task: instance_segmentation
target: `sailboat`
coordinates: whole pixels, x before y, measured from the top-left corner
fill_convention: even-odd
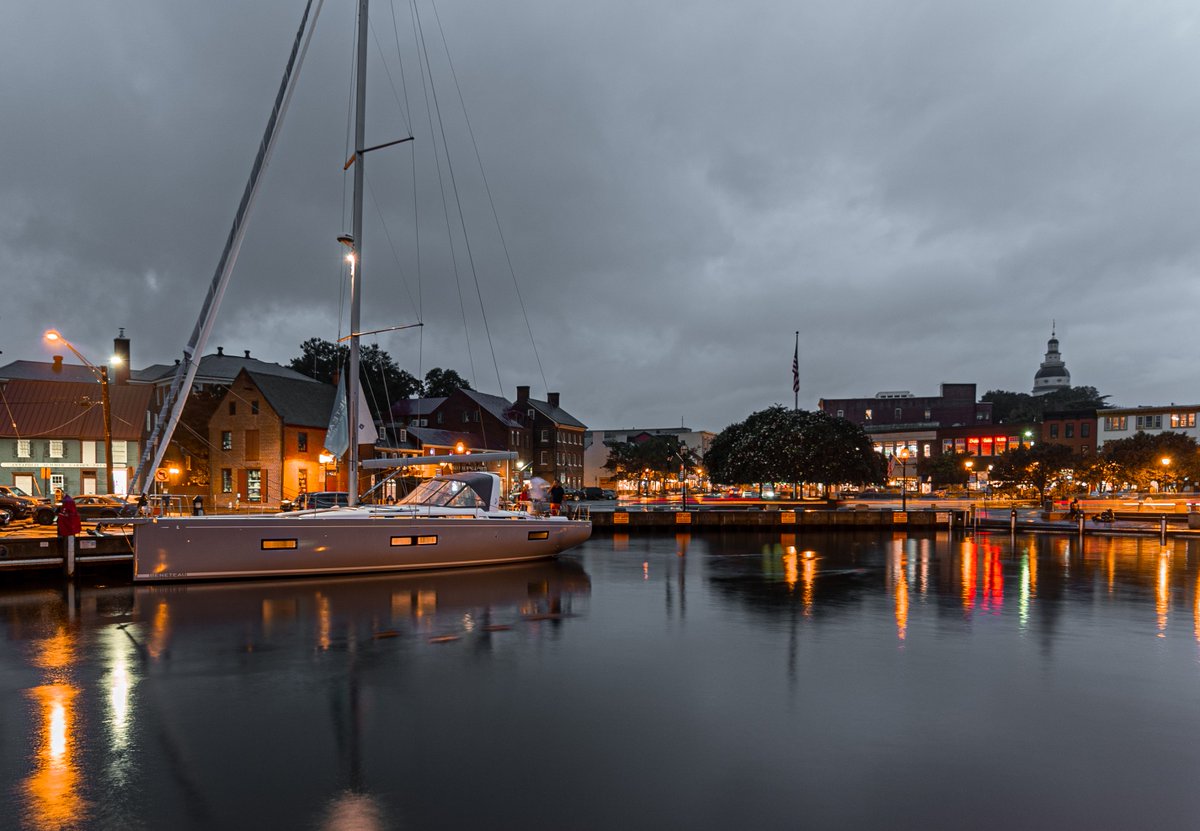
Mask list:
[[[591,521],[563,516],[540,516],[501,508],[502,478],[491,472],[455,472],[426,481],[394,505],[358,505],[359,443],[359,350],[362,267],[351,276],[349,357],[347,371],[348,482],[349,506],[308,511],[267,514],[158,517],[134,526],[134,581],[168,581],[342,574],[495,565],[551,558],[589,538]],[[156,469],[186,400],[203,349],[245,232],[245,223],[293,91],[295,78],[316,22],[308,23],[313,0],[309,0],[245,191],[200,316],[163,405],[164,417],[159,417],[140,463],[134,485],[145,489],[149,471]],[[369,0],[359,0],[358,13],[354,156],[353,233],[338,239],[349,246],[353,263],[361,263],[364,154],[389,145],[365,147],[365,103]],[[492,454],[472,454],[471,461],[488,461]],[[424,456],[417,463],[434,463],[442,459]]]

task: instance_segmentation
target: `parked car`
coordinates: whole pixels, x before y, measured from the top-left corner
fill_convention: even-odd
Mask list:
[[[102,519],[137,516],[136,504],[118,500],[102,495],[80,495],[72,498],[81,519],[91,521]],[[35,523],[45,525],[55,524],[58,504],[40,504],[34,512]]]
[[[8,512],[12,519],[20,520],[31,517],[40,505],[44,505],[45,503],[27,494],[19,488],[12,486],[6,486],[0,485],[0,509]]]
[[[5,510],[0,510],[0,527],[6,526],[11,520],[12,515],[9,511]]]
[[[349,505],[348,492],[336,492],[324,491],[299,494],[295,499],[289,502],[285,500],[281,505],[281,510],[289,510],[298,511]]]

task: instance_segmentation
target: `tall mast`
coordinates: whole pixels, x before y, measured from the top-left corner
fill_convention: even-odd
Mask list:
[[[354,239],[353,260],[351,267],[350,299],[351,303],[349,357],[347,373],[347,421],[349,444],[348,479],[348,502],[352,508],[358,501],[359,450],[358,441],[360,376],[359,371],[359,343],[362,273],[363,208],[366,82],[368,30],[368,0],[360,0],[357,42],[355,145],[352,234]]]

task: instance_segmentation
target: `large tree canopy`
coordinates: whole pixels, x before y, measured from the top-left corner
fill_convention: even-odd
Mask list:
[[[998,457],[990,476],[1007,486],[1026,486],[1036,488],[1040,501],[1060,483],[1066,481],[1074,468],[1076,459],[1070,447],[1063,445],[1037,442],[1033,447],[1020,446],[1009,450]]]
[[[365,397],[373,416],[377,418],[389,412],[391,403],[423,393],[424,386],[417,378],[397,366],[389,354],[373,344],[360,347],[360,377]],[[318,338],[312,338],[301,344],[302,355],[291,359],[290,368],[324,383],[331,383],[348,360],[349,348],[346,344],[337,344]],[[453,370],[439,370],[430,370],[427,379],[434,373],[457,375]]]
[[[704,459],[713,482],[725,484],[776,482],[796,482],[828,485],[839,484],[875,484],[883,481],[883,463],[865,432],[849,421],[820,412],[796,411],[777,405],[752,414],[745,421],[730,426],[715,437]]]
[[[450,369],[433,368],[426,373],[423,391],[426,397],[445,397],[450,395],[457,389],[471,389],[471,384],[454,370]]]
[[[1086,386],[1060,388],[1042,396],[999,390],[990,390],[981,396],[981,401],[992,403],[992,418],[994,423],[1003,424],[1041,422],[1045,412],[1099,409],[1110,406],[1107,402],[1109,396],[1100,394],[1095,387]]]
[[[1118,486],[1130,484],[1140,490],[1149,490],[1152,481],[1161,486],[1177,487],[1185,482],[1194,483],[1200,480],[1200,460],[1197,442],[1191,437],[1180,433],[1167,432],[1154,434],[1139,432],[1128,438],[1106,442],[1102,448],[1101,457],[1107,480]]]

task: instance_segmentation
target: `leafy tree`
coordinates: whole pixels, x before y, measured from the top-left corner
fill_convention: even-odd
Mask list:
[[[990,390],[980,397],[982,401],[992,403],[992,422],[1008,424],[1027,422],[1041,422],[1045,412],[1094,409],[1100,409],[1111,405],[1106,402],[1109,396],[1101,395],[1094,386],[1062,387],[1042,396],[998,390]]]
[[[949,451],[933,457],[920,459],[918,463],[918,468],[921,475],[929,477],[932,485],[936,487],[945,486],[962,486],[967,484],[969,480],[969,472],[965,465],[966,460],[973,458],[972,454]]]
[[[1048,492],[1066,479],[1073,469],[1075,459],[1070,446],[1039,442],[1032,447],[1021,446],[1011,449],[999,456],[991,474],[992,479],[1001,481],[1006,487],[1027,486],[1037,490],[1039,501],[1044,500]]]
[[[664,481],[672,475],[678,475],[681,466],[690,467],[696,465],[697,459],[693,451],[674,435],[656,435],[640,441],[605,443],[609,450],[609,456],[604,467],[620,478],[641,480],[646,479]]]
[[[861,428],[846,420],[820,412],[796,411],[777,405],[753,414],[743,422],[728,427],[714,438],[704,458],[711,480],[724,484],[779,482],[817,483],[827,486],[838,484],[870,484],[882,482],[884,471],[881,457],[876,453],[869,438]]]
[[[405,370],[400,369],[387,352],[373,344],[360,347],[359,358],[361,384],[372,415],[377,418],[388,412],[391,401],[418,395],[423,391],[421,382]],[[318,338],[312,338],[301,344],[302,354],[290,361],[290,368],[324,383],[333,383],[335,377],[348,361],[349,347],[344,344],[337,344]]]
[[[1132,484],[1139,490],[1149,490],[1151,482],[1176,486],[1186,481],[1195,482],[1200,476],[1200,462],[1198,446],[1194,439],[1181,433],[1166,432],[1157,434],[1139,432],[1128,438],[1106,442],[1102,451],[1102,457],[1107,466],[1108,481],[1117,485]],[[1165,458],[1170,460],[1165,466],[1161,460]]]
[[[424,395],[428,397],[447,397],[457,389],[471,389],[470,383],[454,370],[450,369],[432,368],[425,374]]]

